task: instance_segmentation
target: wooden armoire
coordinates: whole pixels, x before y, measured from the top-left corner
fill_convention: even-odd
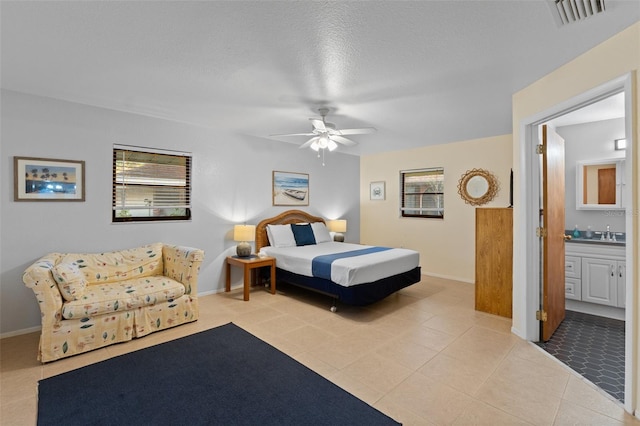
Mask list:
[[[512,283],[513,261],[513,208],[476,208],[475,251],[475,309],[481,311],[510,318],[512,317]]]

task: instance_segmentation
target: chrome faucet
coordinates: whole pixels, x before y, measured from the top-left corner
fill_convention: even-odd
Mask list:
[[[606,227],[606,240],[609,241],[611,240],[611,236],[610,227],[608,224]]]

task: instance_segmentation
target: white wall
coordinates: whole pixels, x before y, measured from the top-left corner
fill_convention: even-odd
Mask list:
[[[494,200],[482,207],[507,207],[509,203],[509,180],[512,163],[512,135],[499,136],[366,156],[361,158],[361,234],[363,243],[411,248],[420,252],[421,273],[473,283],[475,279],[475,207],[465,203],[458,193],[458,183],[463,174],[474,168],[485,169],[493,173],[499,182],[499,191]],[[400,217],[400,171],[431,167],[443,167],[445,176],[444,202],[445,208],[444,219],[408,218]],[[369,186],[371,181],[386,181],[386,201],[369,200]]]
[[[39,326],[40,314],[33,292],[22,284],[21,275],[25,268],[48,252],[97,252],[121,249],[157,241],[203,248],[206,253],[199,280],[199,293],[218,291],[224,288],[223,264],[225,256],[234,253],[235,245],[231,238],[233,224],[245,222],[252,224],[290,208],[272,205],[272,170],[306,173],[310,174],[310,205],[301,209],[330,219],[343,218],[348,220],[347,241],[359,242],[359,161],[357,157],[334,152],[328,155],[324,167],[311,150],[299,150],[296,145],[239,134],[220,123],[219,128],[206,128],[2,90],[1,95],[1,143],[0,270],[0,333],[5,335]],[[186,151],[193,153],[192,221],[169,223],[111,224],[112,147],[114,143]],[[86,202],[13,202],[13,160],[14,156],[86,160]],[[240,274],[234,275],[234,283],[240,283]]]
[[[565,191],[566,195],[565,212],[566,225],[564,229],[571,230],[577,223],[580,230],[585,231],[589,225],[595,230],[605,230],[608,224],[613,232],[625,232],[625,222],[624,211],[617,210],[576,210],[576,192],[577,188],[576,173],[576,162],[584,160],[599,160],[625,157],[625,151],[614,151],[614,140],[624,138],[625,130],[625,123],[624,118],[619,118],[559,127],[555,130],[565,141]]]

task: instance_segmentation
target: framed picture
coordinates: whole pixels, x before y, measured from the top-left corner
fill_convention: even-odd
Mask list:
[[[274,206],[309,206],[309,174],[278,171],[273,171],[272,180],[272,198]]]
[[[85,201],[84,161],[21,157],[14,157],[14,201]]]
[[[373,200],[385,200],[385,181],[378,181],[376,182],[371,182],[370,185],[370,199]]]

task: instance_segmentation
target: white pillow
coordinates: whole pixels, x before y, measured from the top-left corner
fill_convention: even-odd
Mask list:
[[[294,235],[290,225],[289,224],[285,225],[267,225],[267,232],[269,240],[271,246],[276,247],[295,247],[296,243]]]
[[[317,244],[327,242],[331,242],[332,240],[331,236],[325,224],[321,222],[315,222],[311,224],[314,235]]]
[[[266,230],[267,235],[268,239],[270,245],[273,246],[273,243],[274,239],[272,235],[271,228],[274,225],[267,225]]]

